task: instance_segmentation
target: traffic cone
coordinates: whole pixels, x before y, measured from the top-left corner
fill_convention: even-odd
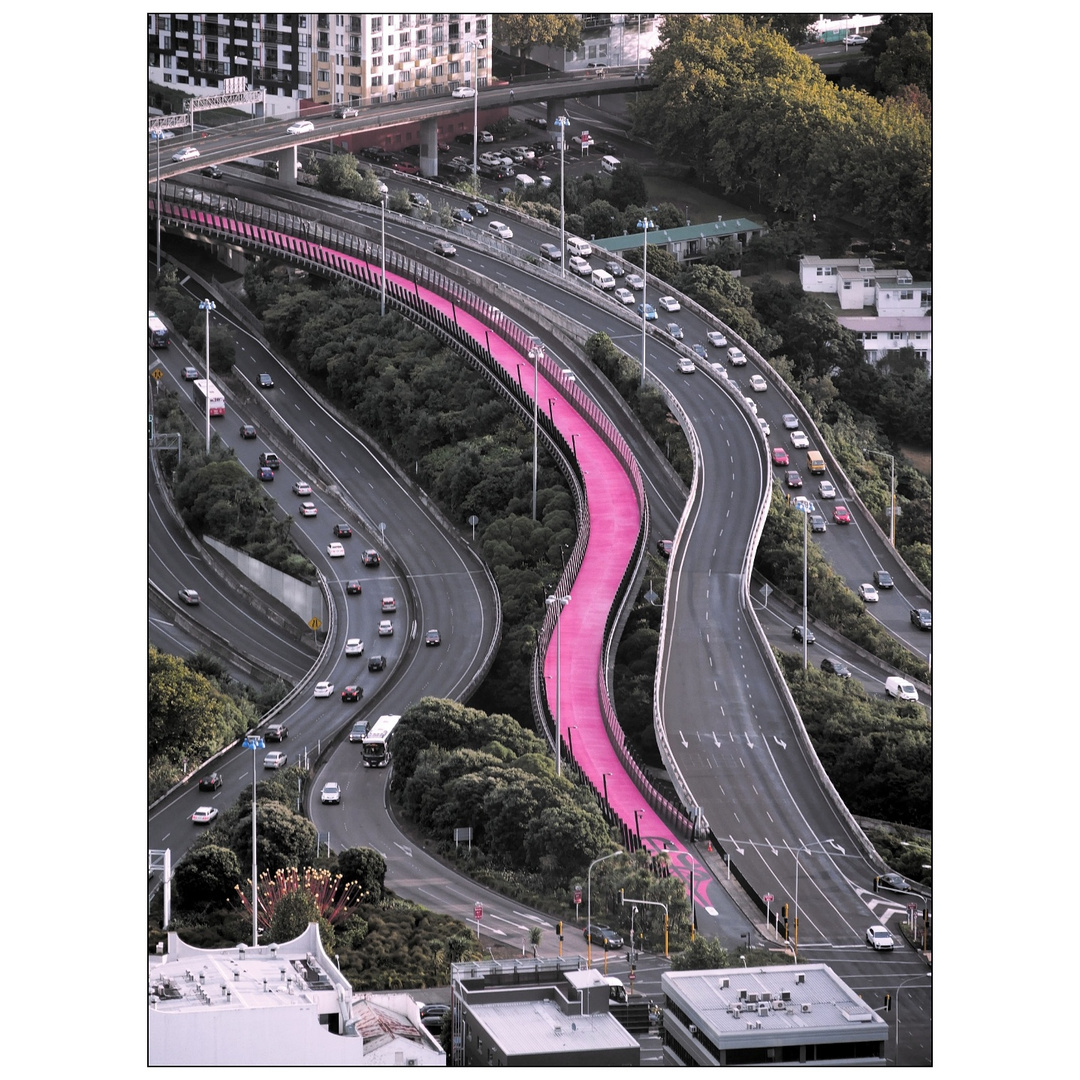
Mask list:
[[[708,852],[711,853],[712,851],[711,841],[709,841],[708,844]]]

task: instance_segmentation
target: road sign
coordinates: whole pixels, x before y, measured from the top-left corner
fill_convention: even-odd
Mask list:
[[[474,918],[478,921],[482,919],[483,913],[483,906],[481,901],[476,901],[474,908]]]
[[[582,890],[580,885],[575,885],[574,890],[574,900],[575,904],[580,904],[582,900]]]
[[[767,903],[767,904],[771,904],[774,898],[772,894],[767,893],[763,895],[763,901]]]
[[[157,380],[161,380],[164,376],[163,370],[159,368],[155,368],[151,373],[151,377]]]
[[[322,624],[321,620],[316,616],[314,616],[309,620],[307,624],[311,629],[316,631],[321,628]]]

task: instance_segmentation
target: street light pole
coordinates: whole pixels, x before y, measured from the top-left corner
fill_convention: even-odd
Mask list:
[[[251,748],[253,757],[252,786],[252,874],[251,878],[252,892],[251,900],[252,912],[252,947],[258,947],[258,911],[257,888],[257,830],[256,807],[256,762],[255,755],[256,751],[265,747],[264,739],[260,736],[252,734],[246,736],[242,744],[244,748]]]
[[[210,404],[211,395],[209,391],[210,383],[210,357],[209,326],[210,312],[216,309],[216,304],[208,298],[199,302],[199,310],[204,310],[206,314],[205,349],[206,354],[205,365],[206,369],[205,378],[207,388],[206,399],[206,451],[209,456],[211,443]]]
[[[623,850],[619,850],[598,858],[592,861],[589,866],[587,876],[587,923],[586,928],[588,932],[587,943],[587,967],[591,968],[591,872],[593,867],[597,864],[619,855],[625,854]]]
[[[891,476],[890,489],[891,494],[890,501],[890,544],[895,550],[895,526],[896,518],[895,459],[893,455],[889,453],[866,448],[863,453],[879,455],[890,459],[890,472]]]
[[[384,194],[381,199],[380,203],[381,211],[381,233],[380,266],[381,292],[380,315],[385,318],[386,294],[386,281],[385,258],[386,253],[385,238],[385,214],[388,195]]]
[[[900,1040],[900,1027],[899,1010],[900,990],[909,983],[924,977],[928,979],[932,978],[932,972],[929,971],[906,979],[897,986],[896,997],[896,1053],[895,1066],[899,1068]]]
[[[643,216],[636,226],[643,229],[643,280],[641,362],[641,368],[640,387],[644,386],[646,362],[646,334],[647,320],[646,316],[647,306],[647,235],[649,227],[655,228],[655,224],[651,222],[647,216]]]
[[[571,599],[570,593],[561,597],[553,594],[546,598],[547,605],[555,610],[557,645],[556,700],[556,737],[555,741],[557,776],[561,776],[561,613]]]
[[[528,356],[534,367],[534,417],[533,477],[532,494],[532,517],[535,522],[537,514],[538,447],[538,367],[539,361],[544,351],[543,345],[538,339],[534,339],[534,347],[528,351]]]
[[[565,116],[560,116],[555,119],[555,124],[558,130],[560,158],[560,275],[565,279],[565,204],[564,197],[565,141],[565,132],[569,119]]]

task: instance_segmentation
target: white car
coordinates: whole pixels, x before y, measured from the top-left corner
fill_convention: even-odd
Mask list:
[[[301,516],[310,517],[317,516],[318,511],[316,505],[309,501],[307,501],[301,504],[300,511]]]
[[[341,800],[341,790],[339,784],[334,782],[328,782],[323,787],[321,791],[320,798],[321,803],[326,804],[339,804]]]
[[[757,421],[764,435],[767,437],[771,436],[771,427],[766,419],[758,416]]]
[[[782,418],[785,429],[790,430],[796,430],[799,426],[799,419],[793,414],[784,414]]]
[[[876,925],[867,929],[866,934],[866,942],[876,950],[892,950],[894,947],[894,941],[892,935],[884,926]]]
[[[354,656],[362,656],[364,652],[364,642],[358,638],[351,638],[346,640],[345,649],[345,654],[347,657]]]
[[[541,174],[536,178],[542,188],[551,188],[553,184],[552,178],[546,174]]]
[[[473,87],[462,86],[454,89],[451,95],[454,98],[470,98],[474,97],[476,92]]]
[[[713,362],[710,366],[716,376],[722,379],[727,379],[728,377],[727,369],[721,364],[717,362]]]
[[[790,439],[792,446],[796,448],[808,448],[810,444],[809,439],[805,433],[800,430],[796,430],[791,433]]]
[[[740,366],[746,364],[746,359],[745,355],[740,348],[732,346],[728,350],[728,354],[729,362],[735,366]]]
[[[758,411],[756,403],[753,399],[747,396],[744,396],[744,401],[749,409],[753,412],[756,417]]]
[[[573,256],[568,260],[568,265],[571,270],[583,276],[590,275],[593,269],[588,260],[580,256]]]
[[[508,240],[513,238],[513,232],[506,224],[496,221],[489,222],[489,230],[497,234],[501,239]]]
[[[879,596],[877,589],[870,583],[861,583],[858,588],[858,594],[864,602],[878,602]]]
[[[709,331],[707,335],[708,342],[715,347],[723,347],[727,345],[727,340],[724,334],[718,331]]]
[[[479,133],[479,142],[487,144],[489,143],[493,143],[494,137],[492,133],[486,130],[484,130]]]
[[[836,497],[836,491],[832,483],[828,481],[823,481],[819,484],[818,491],[819,497],[823,499],[831,499]]]
[[[694,373],[696,370],[696,365],[692,359],[685,357],[681,357],[678,361],[678,371],[681,373]]]
[[[344,557],[345,553],[343,545],[339,542],[332,542],[326,546],[328,555],[330,558]]]
[[[635,273],[631,273],[626,276],[626,283],[629,288],[635,291],[640,290],[644,288],[644,279],[639,275]]]
[[[178,593],[179,599],[189,606],[198,606],[200,603],[200,596],[196,590],[188,588],[181,588]]]
[[[868,38],[862,35],[856,34],[846,36],[845,40],[845,44],[849,46],[854,45],[862,45],[867,42]]]
[[[396,612],[397,608],[396,599],[390,596],[382,597],[381,604],[381,610],[385,613],[392,612]]]
[[[282,751],[270,751],[264,758],[264,769],[278,769],[286,765],[288,760],[288,754]]]
[[[215,807],[201,806],[191,816],[192,822],[196,824],[209,824],[218,816],[219,810]]]
[[[194,159],[199,158],[200,152],[196,147],[190,146],[182,148],[172,155],[172,161],[177,162],[182,162]]]
[[[624,287],[615,288],[614,295],[621,303],[629,305],[634,303],[634,297],[632,292],[628,289]]]
[[[492,166],[501,164],[502,156],[491,151],[485,151],[478,156],[479,163]]]
[[[383,620],[379,622],[378,631],[379,636],[392,636],[394,631],[392,622],[389,620]]]
[[[765,380],[761,375],[756,374],[750,377],[750,385],[752,389],[757,392],[765,392],[767,389],[767,384]]]
[[[314,688],[314,697],[319,698],[327,698],[331,696],[334,690],[334,684],[326,681],[319,681]]]
[[[312,487],[305,481],[301,480],[297,480],[293,485],[292,489],[294,494],[303,496],[312,494]]]
[[[660,297],[657,303],[660,308],[669,312],[676,312],[681,310],[681,304],[677,299],[670,295]]]
[[[314,125],[312,121],[308,120],[302,120],[294,123],[287,128],[287,134],[296,135],[314,131]]]

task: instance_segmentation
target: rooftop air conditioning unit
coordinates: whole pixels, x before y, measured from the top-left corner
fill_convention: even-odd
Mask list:
[[[812,1007],[811,1003],[807,1002],[800,1003],[800,1011],[803,1013],[809,1013],[812,1011]]]
[[[698,1029],[696,1025],[690,1023],[689,1027],[689,1031],[691,1035],[695,1035],[698,1033]]]

